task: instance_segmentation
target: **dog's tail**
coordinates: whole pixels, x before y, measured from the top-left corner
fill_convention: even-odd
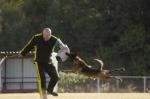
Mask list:
[[[103,61],[98,59],[92,59],[95,61],[99,63],[100,65],[100,70],[102,70],[104,65]]]

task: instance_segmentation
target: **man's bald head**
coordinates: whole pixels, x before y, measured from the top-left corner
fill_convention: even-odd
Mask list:
[[[50,39],[51,35],[52,35],[51,30],[50,28],[44,28],[42,33],[44,41],[48,41]]]

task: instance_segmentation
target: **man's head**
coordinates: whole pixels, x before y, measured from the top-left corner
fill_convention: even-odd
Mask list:
[[[51,35],[52,35],[51,30],[50,28],[44,28],[42,33],[44,41],[48,41],[50,39]]]

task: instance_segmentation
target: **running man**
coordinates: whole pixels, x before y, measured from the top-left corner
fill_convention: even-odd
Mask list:
[[[35,52],[34,55],[34,59],[36,67],[37,74],[38,78],[38,86],[41,98],[42,99],[47,99],[47,94],[50,94],[54,96],[58,96],[58,93],[54,92],[53,90],[55,86],[59,79],[57,72],[53,64],[51,59],[52,53],[53,52],[56,45],[58,45],[61,51],[62,48],[66,48],[66,45],[62,43],[62,41],[58,38],[53,35],[50,28],[44,28],[42,33],[40,34],[34,35],[24,48],[20,51],[20,55],[23,56],[24,56],[30,51],[31,51],[33,48]],[[46,88],[46,80],[45,73],[47,73],[49,75],[50,79],[50,81],[48,85],[48,88]],[[60,61],[61,59],[61,57],[57,56],[56,59]],[[70,49],[67,46],[68,50]]]

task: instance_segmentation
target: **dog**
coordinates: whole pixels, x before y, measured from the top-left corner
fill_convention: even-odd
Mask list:
[[[73,62],[73,67],[72,72],[75,73],[84,75],[95,79],[96,78],[100,79],[101,80],[118,80],[122,82],[122,79],[121,78],[116,76],[112,76],[112,73],[118,71],[125,71],[125,68],[124,67],[111,70],[104,70],[103,67],[104,66],[103,61],[98,59],[94,59],[94,61],[98,62],[100,65],[100,67],[98,68],[91,68],[93,67],[89,65],[82,59],[77,55],[72,53],[66,53],[66,54]]]

